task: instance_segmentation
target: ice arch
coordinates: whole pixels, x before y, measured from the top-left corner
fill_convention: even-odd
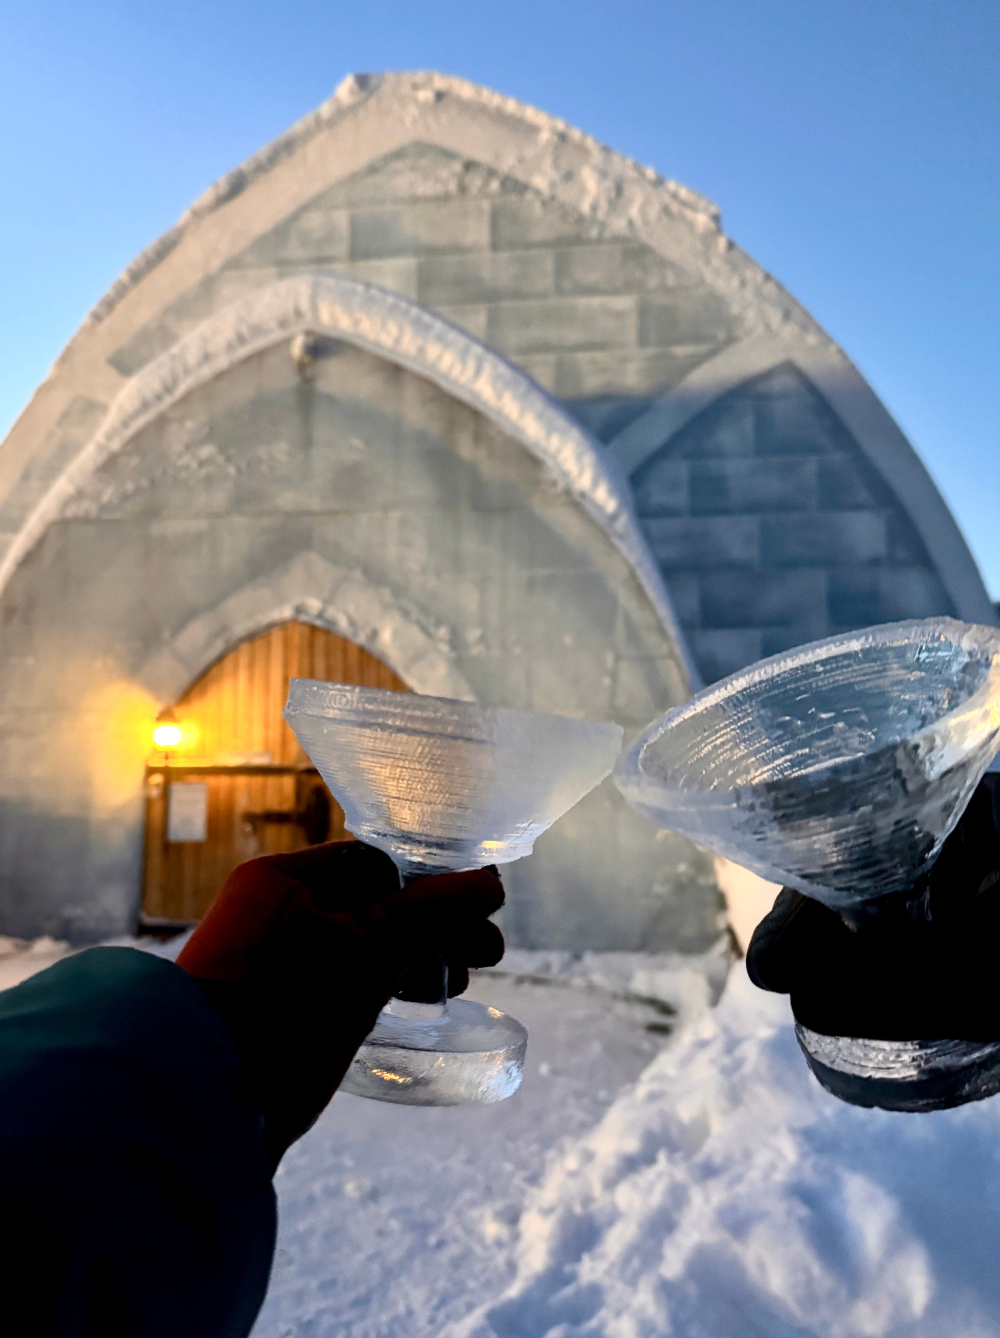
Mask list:
[[[876,395],[846,356],[830,343],[814,344],[774,335],[760,335],[733,344],[698,367],[660,397],[608,444],[624,474],[632,477],[652,456],[720,398],[756,377],[789,363],[800,369],[849,430],[855,442],[884,480],[916,529],[959,616],[971,622],[993,623],[995,614],[974,561],[954,519],[920,459]]]
[[[533,379],[470,334],[410,300],[370,282],[344,276],[301,275],[268,285],[215,315],[142,370],[123,388],[99,430],[57,479],[31,513],[0,564],[0,595],[22,561],[52,523],[64,516],[79,490],[96,471],[148,424],[186,394],[255,353],[303,331],[335,338],[381,357],[427,379],[490,419],[549,467],[559,481],[601,527],[630,564],[684,662],[692,686],[698,681],[668,594],[632,512],[628,485],[613,459]]]
[[[265,581],[250,584],[188,622],[167,645],[156,652],[140,667],[135,680],[163,702],[176,698],[211,665],[234,646],[268,628],[293,619],[315,623],[368,649],[417,692],[474,701],[471,686],[430,634],[394,599],[391,592],[377,587],[359,571],[336,566],[313,552],[302,553]]]

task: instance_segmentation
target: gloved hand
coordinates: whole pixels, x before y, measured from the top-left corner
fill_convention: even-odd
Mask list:
[[[987,773],[929,873],[911,890],[882,899],[853,916],[842,915],[789,888],[782,889],[772,910],[754,931],[746,956],[748,974],[759,988],[789,994],[796,1021],[822,1035],[895,1040],[1000,1041],[1000,775]]]
[[[179,956],[177,964],[192,977],[222,1013],[240,1052],[248,1100],[263,1114],[265,1147],[274,1168],[289,1145],[311,1127],[344,1077],[354,1055],[390,996],[402,991],[412,998],[423,998],[441,977],[435,963],[442,955],[449,965],[449,995],[467,988],[469,966],[492,966],[503,956],[503,935],[487,918],[503,905],[503,888],[495,868],[425,877],[400,888],[398,871],[386,854],[356,841],[314,846],[296,854],[256,858],[236,868]]]

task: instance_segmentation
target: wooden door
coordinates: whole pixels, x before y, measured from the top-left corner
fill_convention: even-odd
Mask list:
[[[236,865],[259,854],[290,852],[317,841],[349,838],[341,812],[281,715],[292,676],[407,691],[406,685],[390,669],[358,645],[321,628],[292,621],[238,645],[214,665],[177,701],[174,712],[183,734],[175,752],[152,751],[147,765],[143,921],[150,926],[193,923],[202,916],[226,877]]]

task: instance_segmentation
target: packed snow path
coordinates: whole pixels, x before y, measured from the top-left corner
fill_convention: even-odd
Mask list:
[[[809,1074],[794,1040],[787,1001],[758,993],[738,964],[717,1009],[699,1012],[689,991],[686,1024],[673,1039],[645,1029],[664,1025],[650,1005],[626,1003],[601,990],[561,988],[480,975],[472,992],[522,1018],[531,1032],[525,1085],[508,1103],[483,1109],[413,1110],[338,1096],[315,1130],[290,1152],[277,1177],[281,1223],[273,1282],[253,1338],[1000,1338],[1000,1099],[923,1117],[852,1109],[827,1096]]]

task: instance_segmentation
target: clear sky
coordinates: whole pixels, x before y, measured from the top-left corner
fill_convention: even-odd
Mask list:
[[[450,0],[322,0],[307,7],[274,0],[8,0],[0,28],[0,293],[0,437],[4,434],[88,310],[130,260],[168,226],[206,186],[323,100],[346,72],[433,68],[483,83],[564,118],[619,150],[709,196],[721,206],[726,232],[791,290],[852,357],[909,436],[953,509],[995,600],[1000,592],[1000,6],[993,0],[509,0],[501,4]]]

